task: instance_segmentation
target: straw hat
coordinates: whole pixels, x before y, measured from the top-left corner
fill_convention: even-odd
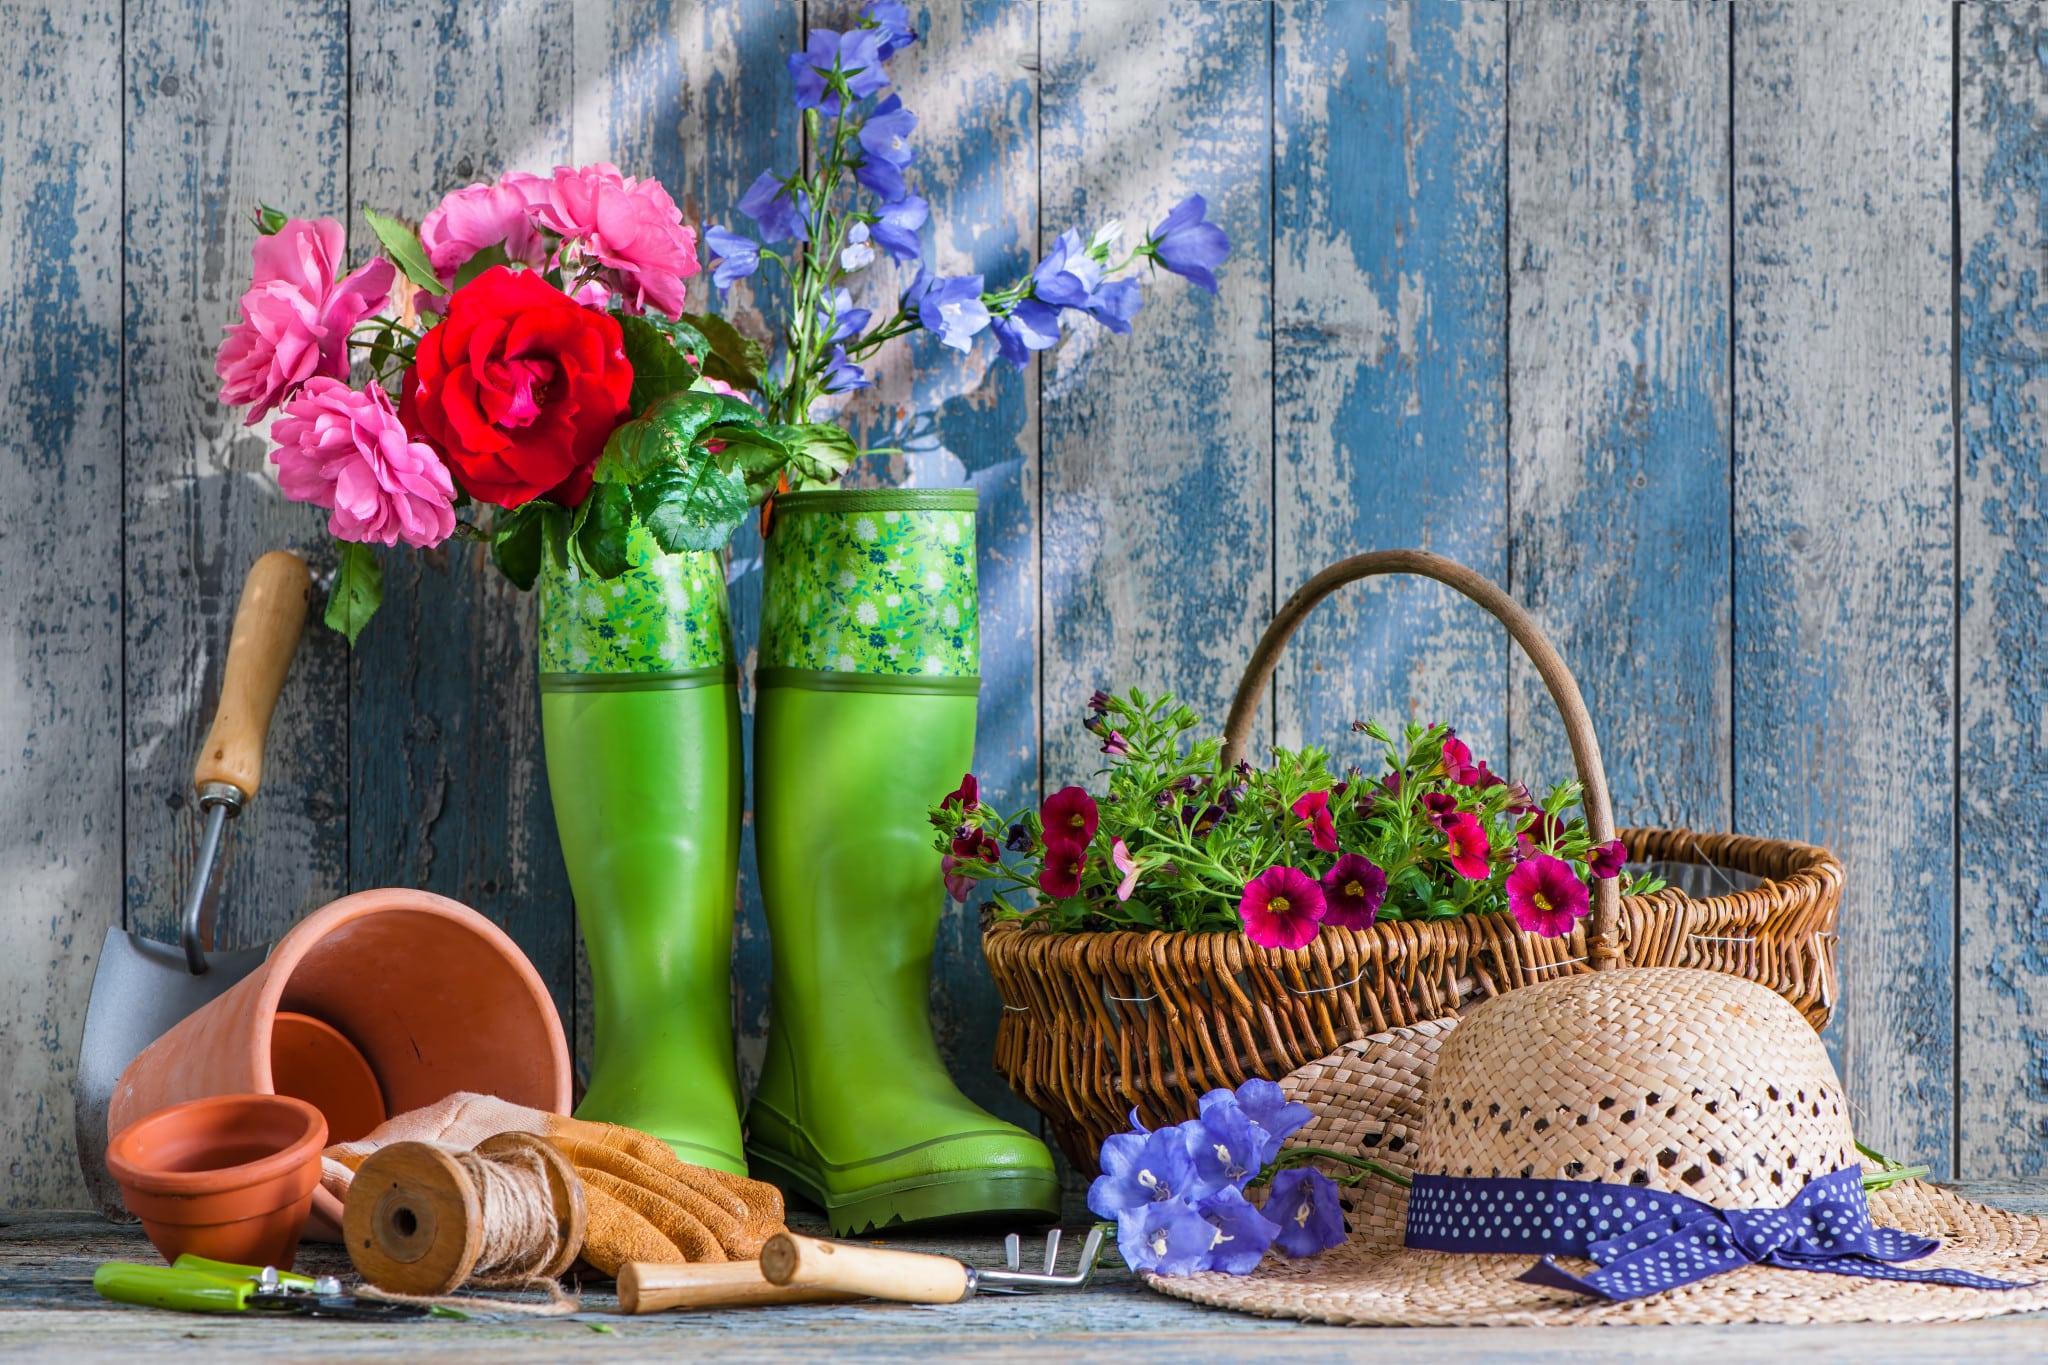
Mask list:
[[[1792,1007],[1769,989],[1725,973],[1645,967],[1583,974],[1491,998],[1465,1017],[1374,1035],[1292,1074],[1284,1088],[1319,1114],[1292,1142],[1364,1155],[1416,1177],[1412,1192],[1370,1176],[1348,1196],[1349,1242],[1321,1256],[1292,1262],[1273,1255],[1252,1275],[1147,1276],[1155,1288],[1180,1298],[1262,1314],[1362,1325],[1528,1325],[1959,1320],[2048,1307],[2048,1222],[1979,1205],[1915,1180],[1865,1194],[1841,1084],[1820,1041]]]

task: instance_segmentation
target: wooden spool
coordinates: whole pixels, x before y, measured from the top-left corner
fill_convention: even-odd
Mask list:
[[[483,1247],[483,1208],[480,1193],[466,1171],[448,1151],[424,1142],[398,1142],[379,1150],[366,1160],[351,1183],[344,1209],[344,1237],[355,1270],[372,1285],[393,1294],[448,1295],[465,1283],[475,1268]],[[534,1133],[507,1132],[485,1140],[473,1150],[483,1158],[504,1157],[528,1149],[542,1158],[556,1218],[559,1247],[551,1261],[534,1272],[555,1279],[566,1271],[583,1246],[587,1216],[581,1182],[567,1157]]]

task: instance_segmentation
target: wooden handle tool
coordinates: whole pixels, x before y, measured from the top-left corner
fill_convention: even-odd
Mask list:
[[[261,781],[264,746],[269,725],[307,616],[311,579],[305,562],[288,551],[271,551],[255,561],[246,578],[230,636],[218,709],[194,771],[194,785],[204,796],[212,785],[232,787],[236,806],[255,794]]]
[[[942,1256],[833,1243],[783,1231],[763,1245],[759,1264],[764,1277],[775,1285],[822,1289],[909,1303],[947,1304],[961,1301],[975,1292],[977,1273],[958,1261]]]
[[[751,1306],[849,1302],[862,1296],[854,1292],[801,1285],[777,1285],[764,1278],[759,1261],[715,1263],[679,1263],[627,1262],[618,1269],[617,1290],[621,1310],[631,1315],[673,1309],[704,1309]]]

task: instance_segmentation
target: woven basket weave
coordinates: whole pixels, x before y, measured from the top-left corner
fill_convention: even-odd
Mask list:
[[[1618,830],[1633,860],[1705,869],[1729,891],[1697,899],[1671,887],[1653,897],[1621,897],[1613,879],[1595,882],[1592,914],[1568,936],[1550,940],[1521,932],[1505,912],[1434,921],[1377,923],[1362,931],[1326,927],[1312,944],[1294,951],[1259,948],[1239,933],[1179,934],[1149,930],[1062,934],[1013,922],[997,923],[984,936],[984,951],[1004,1003],[994,1064],[1015,1091],[1047,1117],[1060,1147],[1079,1169],[1093,1171],[1101,1139],[1126,1128],[1133,1107],[1149,1126],[1193,1116],[1200,1094],[1256,1076],[1279,1078],[1351,1041],[1394,1027],[1450,1016],[1477,1000],[1562,975],[1621,965],[1695,967],[1729,972],[1767,985],[1791,1001],[1817,1030],[1825,1024],[1835,1000],[1835,925],[1843,881],[1843,866],[1825,850],[1806,844],[1673,829]],[[1594,840],[1616,837],[1599,749],[1575,680],[1531,617],[1490,581],[1454,562],[1419,550],[1356,555],[1315,576],[1288,601],[1260,641],[1236,695],[1225,731],[1225,761],[1243,756],[1263,692],[1288,639],[1313,606],[1345,583],[1381,573],[1414,573],[1447,583],[1498,617],[1535,664],[1565,721]]]

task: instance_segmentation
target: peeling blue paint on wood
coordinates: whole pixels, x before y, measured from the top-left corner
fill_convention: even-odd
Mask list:
[[[919,129],[940,266],[1011,277],[1065,226],[1123,215],[1130,239],[1184,192],[1202,191],[1237,243],[1217,299],[1160,275],[1129,338],[1086,326],[1023,376],[922,343],[849,410],[866,437],[907,452],[859,476],[980,487],[986,674],[979,767],[992,798],[1019,803],[1098,766],[1075,717],[1095,685],[1171,687],[1218,716],[1276,599],[1332,558],[1375,545],[1425,543],[1508,580],[1557,634],[1594,708],[1622,817],[1826,841],[1850,861],[1837,1050],[1867,1139],[1974,1176],[2044,1169],[2048,1147],[2048,841],[2042,840],[2042,379],[2048,308],[2040,299],[2048,19],[2039,3],[1960,8],[1961,108],[1951,110],[1949,6],[1290,2],[1282,5],[921,0],[911,14],[926,41],[893,64]],[[195,842],[182,795],[242,571],[265,548],[320,541],[320,515],[277,497],[262,438],[215,405],[209,353],[244,281],[252,200],[341,216],[365,200],[417,216],[438,192],[509,169],[604,158],[667,183],[693,223],[725,220],[753,175],[799,154],[783,61],[807,26],[844,25],[859,0],[208,0],[87,0],[53,8],[0,1],[14,45],[0,95],[1,389],[13,414],[0,479],[0,595],[9,675],[0,834],[27,909],[2,933],[0,1160],[9,1204],[75,1200],[65,1088],[100,932],[109,921],[166,932]],[[354,657],[313,624],[283,701],[267,782],[228,864],[223,936],[260,942],[328,895],[371,884],[420,883],[470,902],[512,930],[575,1022],[572,914],[548,808],[532,682],[532,604],[465,548],[392,556],[388,605]],[[1563,750],[1549,708],[1490,620],[1426,584],[1355,589],[1311,619],[1275,684],[1268,734],[1339,746],[1354,715],[1450,719],[1520,773],[1561,777]],[[946,1054],[972,1095],[1016,1115],[985,1062],[995,1019],[971,911],[954,910],[942,934],[933,1006]],[[744,1075],[753,1075],[767,1021],[768,941],[748,862],[733,971]],[[743,652],[752,648],[761,545],[747,528],[730,561]],[[1950,431],[1952,323],[1965,408]],[[758,333],[761,300],[743,284],[732,303]]]
[[[2048,388],[2048,306],[2041,284],[2048,212],[2048,6],[1972,6],[1962,11],[1960,142],[1960,364],[1963,386],[1960,545],[1960,646],[1964,668],[1958,783],[1961,884],[1959,1172],[2048,1171],[2048,896],[2041,873],[2048,864],[2048,665],[2048,528],[2048,441],[2043,435],[2042,399]]]
[[[1511,26],[1509,264],[1515,596],[1542,621],[1576,674],[1603,749],[1617,819],[1622,823],[1726,830],[1730,825],[1730,495],[1728,11],[1704,4],[1614,7],[1518,6]],[[1517,653],[1511,695],[1514,775],[1548,784],[1573,774],[1561,720],[1532,667]]]
[[[1948,1172],[1954,1155],[1954,839],[1953,432],[1950,409],[1950,10],[1929,10],[1873,26],[1860,5],[1751,4],[1735,11],[1735,146],[1734,822],[1739,831],[1825,843],[1845,860],[1850,891],[1842,916],[1843,994],[1829,1033],[1864,1142]]]
[[[1276,11],[1274,397],[1277,469],[1275,545],[1281,598],[1328,564],[1357,552],[1411,545],[1438,551],[1503,582],[1507,571],[1505,283],[1501,266],[1505,228],[1506,10],[1490,5],[1291,4]],[[1505,634],[1491,616],[1437,584],[1411,578],[1360,584],[1318,609],[1295,638],[1274,688],[1279,743],[1333,746],[1342,758],[1379,761],[1346,732],[1351,720],[1450,722],[1497,768],[1506,760]]]

